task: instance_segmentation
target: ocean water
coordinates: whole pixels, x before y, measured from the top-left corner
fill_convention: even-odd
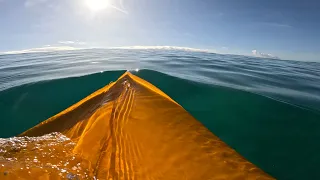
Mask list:
[[[90,49],[85,50],[22,54],[0,55],[0,137],[9,137],[17,135],[44,120],[56,114],[85,97],[91,93],[115,80],[127,70],[150,82],[159,88],[180,104],[211,131],[247,159],[277,179],[320,179],[318,169],[320,162],[320,63],[268,59],[231,55],[223,55],[210,53],[167,50]]]

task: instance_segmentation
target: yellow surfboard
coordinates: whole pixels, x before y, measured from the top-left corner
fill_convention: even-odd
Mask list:
[[[13,169],[2,177],[9,179],[23,179],[23,177],[46,179],[88,179],[92,178],[109,180],[128,179],[172,180],[185,179],[207,180],[226,179],[275,179],[270,176],[245,159],[234,150],[228,146],[217,137],[192,116],[176,102],[156,87],[142,79],[126,71],[117,81],[113,82],[90,95],[67,109],[19,135],[32,137],[41,136],[54,132],[58,132],[69,138],[73,146],[55,144],[46,146],[42,151],[59,152],[48,157],[42,153],[41,157],[36,157],[38,162],[45,162],[47,166],[33,168],[31,164],[28,169]],[[34,157],[32,150],[23,152],[16,152],[15,157]],[[78,161],[79,166],[71,165],[63,160],[71,157]],[[86,170],[85,177],[77,174],[84,170],[82,164]],[[60,166],[53,165],[55,160]],[[65,171],[74,172],[69,174]]]

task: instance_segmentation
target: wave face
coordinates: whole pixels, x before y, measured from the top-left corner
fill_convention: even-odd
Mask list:
[[[318,63],[262,59],[249,57],[195,52],[152,50],[96,50],[89,50],[9,55],[0,55],[0,137],[8,137],[16,135],[44,120],[56,114],[100,88],[115,80],[127,70],[141,69],[135,74],[155,85],[180,104],[197,119],[216,135],[247,159],[277,179],[320,179],[317,169],[320,165],[319,157],[320,117],[320,64]]]

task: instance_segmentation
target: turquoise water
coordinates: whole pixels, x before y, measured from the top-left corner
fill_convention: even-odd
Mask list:
[[[317,170],[320,164],[320,63],[276,60],[230,55],[221,55],[209,53],[157,50],[96,50],[67,51],[44,53],[5,55],[0,55],[0,137],[10,137],[18,134],[68,107],[98,89],[117,79],[123,73],[128,70],[157,86],[179,103],[210,130],[246,158],[270,174],[278,179],[320,179],[320,174]]]

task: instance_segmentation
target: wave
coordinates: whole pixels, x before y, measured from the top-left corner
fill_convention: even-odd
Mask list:
[[[320,166],[320,162],[313,160],[319,158],[320,143],[318,140],[320,136],[319,126],[320,127],[319,114],[311,111],[284,103],[259,95],[239,90],[190,81],[151,70],[139,70],[135,74],[155,85],[185,108],[190,113],[216,135],[246,158],[273,176],[280,179],[303,179],[307,175],[313,179],[320,179],[316,168]],[[126,71],[107,71],[105,72],[92,74],[79,77],[74,77],[29,83],[0,92],[0,112],[1,116],[0,137],[8,137],[16,135],[65,109],[95,91],[120,77]],[[306,168],[301,168],[302,164]]]

